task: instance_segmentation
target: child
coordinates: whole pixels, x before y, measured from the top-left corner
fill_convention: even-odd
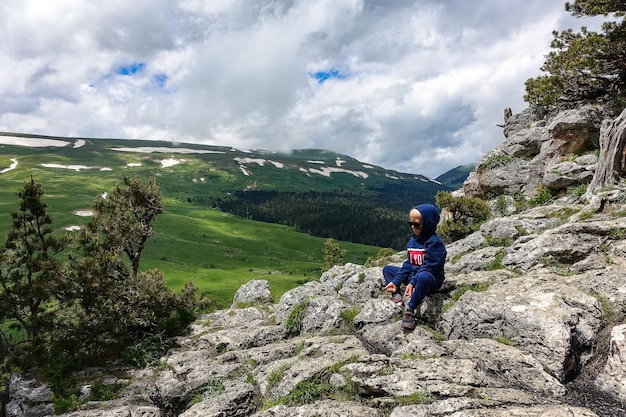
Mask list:
[[[402,296],[400,292],[400,284],[407,284],[405,289],[404,296],[409,299],[402,321],[402,327],[407,330],[413,330],[415,326],[415,310],[422,302],[426,296],[435,292],[441,287],[445,279],[444,272],[444,266],[447,254],[445,245],[441,238],[436,234],[436,229],[440,219],[439,211],[435,206],[428,204],[421,204],[412,209],[409,214],[409,225],[412,231],[412,237],[407,244],[408,259],[399,267],[392,265],[388,265],[383,268],[383,274],[386,284],[385,290],[392,293],[392,301],[400,305],[402,304]]]

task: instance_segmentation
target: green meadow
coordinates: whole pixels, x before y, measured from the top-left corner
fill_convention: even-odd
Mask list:
[[[201,209],[185,203],[166,200],[164,213],[155,220],[153,235],[147,244],[142,262],[142,269],[156,268],[163,271],[170,286],[179,290],[187,281],[192,281],[202,292],[210,294],[221,308],[229,306],[237,289],[248,281],[261,279],[269,282],[272,295],[277,300],[285,292],[307,281],[319,279],[321,272],[321,266],[324,257],[323,250],[325,239],[298,233],[289,227],[243,219],[211,209]],[[345,262],[363,263],[381,248],[344,242],[338,242],[341,249],[346,249]]]
[[[180,289],[187,282],[192,281],[202,294],[207,294],[220,309],[230,306],[237,288],[250,280],[261,279],[269,281],[272,295],[276,301],[285,292],[303,283],[320,278],[325,238],[309,236],[286,226],[259,222],[233,216],[207,206],[188,202],[188,195],[224,195],[227,189],[239,188],[251,180],[235,175],[238,167],[230,170],[192,156],[178,156],[186,159],[188,163],[162,170],[158,160],[169,156],[112,152],[100,147],[91,147],[84,150],[68,149],[33,149],[16,146],[3,146],[0,158],[0,171],[11,165],[11,158],[17,158],[19,163],[16,169],[0,174],[0,233],[2,240],[11,227],[11,213],[16,210],[18,202],[17,194],[31,175],[42,184],[45,192],[44,198],[57,233],[73,233],[65,228],[84,225],[89,221],[89,217],[78,215],[81,211],[90,210],[96,197],[101,193],[113,190],[116,182],[120,182],[124,175],[138,175],[143,181],[150,177],[155,178],[164,196],[164,212],[157,217],[153,225],[153,236],[148,240],[141,262],[141,270],[156,268],[164,273],[167,284],[174,289]],[[376,255],[381,248],[345,242],[338,242],[341,249],[347,250],[344,261],[362,264],[370,257]],[[102,166],[110,167],[110,170],[92,169],[75,170],[48,166],[43,164]],[[281,177],[273,176],[271,171],[264,177],[290,184],[284,171],[279,171]],[[142,166],[129,167],[129,162],[142,161]]]

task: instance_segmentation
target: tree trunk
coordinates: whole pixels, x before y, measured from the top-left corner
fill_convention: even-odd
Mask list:
[[[584,198],[589,201],[594,193],[603,187],[616,185],[626,174],[626,155],[625,151],[626,143],[626,108],[616,119],[604,121],[600,133],[600,152],[598,164],[593,178],[587,189]]]

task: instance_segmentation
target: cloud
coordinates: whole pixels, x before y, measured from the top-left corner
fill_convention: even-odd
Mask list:
[[[370,164],[434,177],[459,165],[474,162],[503,140],[501,125],[505,106],[516,112],[523,110],[524,80],[537,76],[552,37],[551,30],[598,25],[570,17],[560,2],[529,1],[401,0],[224,0],[216,3],[199,0],[114,0],[96,5],[80,0],[42,3],[38,0],[4,0],[0,7],[0,130],[66,136],[140,138],[286,151],[299,148],[321,148],[345,153]]]

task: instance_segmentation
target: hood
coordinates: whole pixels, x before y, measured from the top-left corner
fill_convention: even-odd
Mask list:
[[[440,220],[440,216],[439,211],[434,205],[428,204],[424,204],[414,207],[422,214],[422,226],[421,231],[419,236],[420,240],[426,240],[436,232],[437,226]]]

